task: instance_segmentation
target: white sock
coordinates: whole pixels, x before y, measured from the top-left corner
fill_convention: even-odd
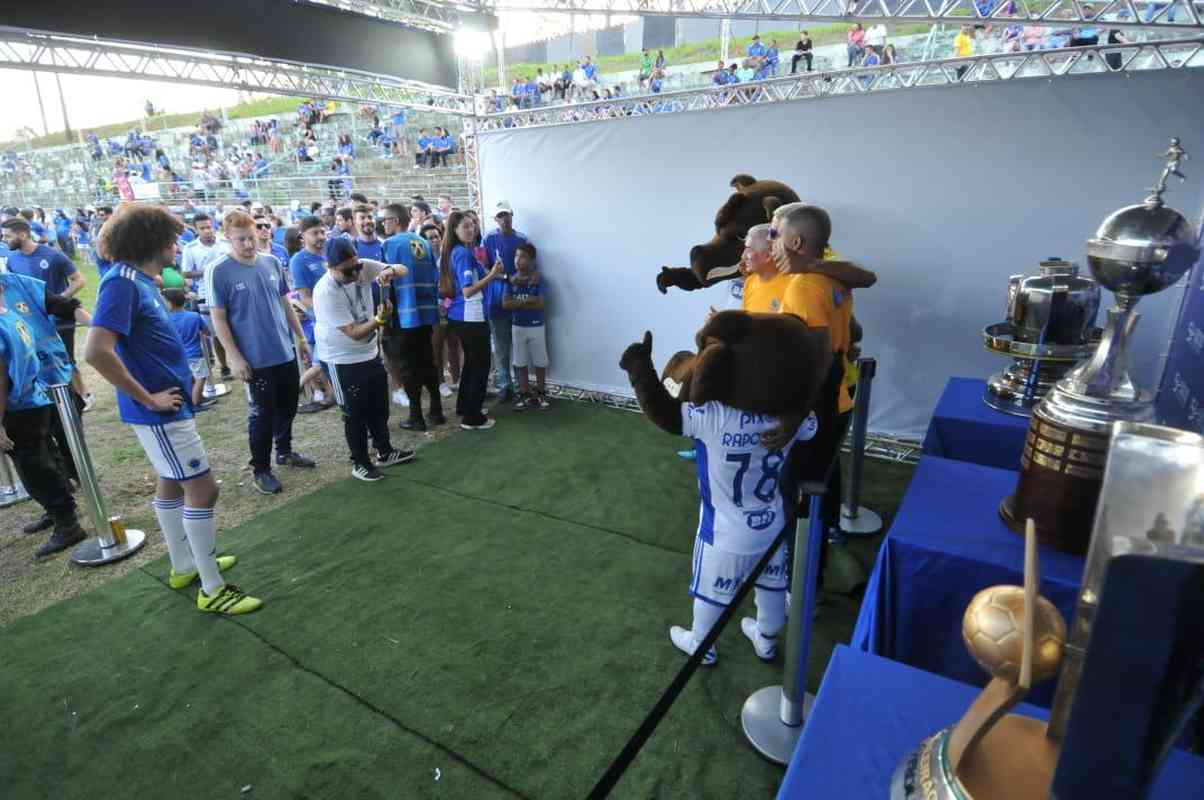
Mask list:
[[[725,609],[707,602],[698,598],[694,598],[693,605],[693,613],[692,634],[695,646],[701,643],[710,631]]]
[[[757,625],[759,633],[766,638],[772,638],[776,636],[784,625],[786,617],[785,598],[786,592],[766,590],[758,587],[754,589],[757,612]]]
[[[216,527],[215,510],[211,508],[200,508],[184,507],[183,512],[183,524],[201,582],[203,591],[207,596],[211,596],[225,585],[221,575],[216,560]]]
[[[167,546],[172,569],[177,573],[189,573],[197,569],[188,542],[183,521],[184,505],[184,498],[170,499],[156,498],[151,502]]]
[[[324,403],[326,398],[324,392],[320,390],[315,390],[313,393],[313,402]]]

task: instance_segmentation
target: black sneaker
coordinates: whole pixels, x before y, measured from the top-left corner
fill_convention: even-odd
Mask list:
[[[415,456],[413,450],[395,449],[383,454],[378,454],[377,465],[379,466],[386,467],[409,462],[413,460]]]
[[[53,519],[49,513],[44,513],[40,518],[26,525],[22,529],[23,533],[28,534],[35,534],[50,529],[53,525]]]
[[[383,480],[384,476],[374,465],[368,464],[366,465],[355,465],[351,472],[352,476],[357,479],[368,482]]]
[[[262,494],[267,495],[274,495],[282,492],[282,486],[278,479],[269,471],[265,472],[255,473],[253,480],[253,485],[256,490]]]
[[[276,459],[276,464],[282,466],[288,466],[302,468],[312,468],[316,466],[316,462],[294,451],[290,451],[289,453],[277,454]]]
[[[77,523],[71,528],[56,530],[47,542],[35,551],[34,558],[39,560],[57,553],[85,540],[87,536],[83,529]]]
[[[220,371],[220,376],[222,380],[227,380],[232,379],[232,371],[227,367],[222,367]]]
[[[398,426],[404,430],[416,432],[425,432],[428,428],[422,417],[411,417],[401,421]]]

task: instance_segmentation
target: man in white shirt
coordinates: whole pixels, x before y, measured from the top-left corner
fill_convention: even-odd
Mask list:
[[[886,43],[887,35],[887,31],[886,26],[880,23],[872,26],[866,31],[864,39],[865,44],[869,46],[873,46],[876,52],[881,53]]]
[[[389,401],[387,378],[378,354],[378,331],[389,323],[392,307],[386,298],[377,312],[373,312],[372,281],[378,278],[384,285],[408,272],[404,265],[387,266],[378,261],[360,258],[352,242],[339,236],[328,240],[325,249],[326,273],[313,288],[313,299],[316,321],[316,355],[328,368],[335,399],[342,411],[345,436],[351,453],[352,477],[373,483],[384,477],[377,468],[407,462],[414,458],[413,451],[393,449],[388,432]],[[372,462],[368,448],[370,436],[378,455],[377,465]]]
[[[227,243],[218,239],[212,216],[203,212],[194,215],[192,224],[198,237],[185,245],[181,252],[180,271],[184,278],[194,285],[198,301],[198,310],[205,318],[212,331],[212,325],[206,297],[206,272],[209,267],[229,254],[229,248]],[[221,369],[221,378],[226,379],[232,378],[228,367],[225,349],[215,336],[212,341]]]

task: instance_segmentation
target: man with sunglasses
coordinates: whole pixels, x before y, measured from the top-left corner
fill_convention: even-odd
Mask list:
[[[286,248],[274,241],[274,228],[273,221],[265,213],[261,212],[255,214],[254,218],[256,231],[257,245],[257,252],[276,257],[282,266],[287,268],[289,264],[289,259]]]
[[[387,289],[381,293],[384,299],[377,311],[373,310],[372,281],[379,280],[385,288],[395,279],[407,275],[404,265],[387,266],[379,261],[359,257],[352,242],[336,236],[325,245],[326,275],[319,280],[314,289],[314,306],[318,319],[316,331],[317,355],[327,366],[336,401],[342,411],[345,435],[351,455],[353,477],[370,483],[384,478],[377,467],[404,463],[413,459],[413,451],[393,449],[388,432],[389,401],[386,375],[377,348],[378,331],[389,324],[392,310]],[[370,458],[369,438],[378,453],[376,465]]]

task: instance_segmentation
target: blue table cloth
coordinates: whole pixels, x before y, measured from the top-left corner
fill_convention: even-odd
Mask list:
[[[887,798],[891,776],[898,762],[927,736],[957,721],[978,693],[976,688],[839,645],[834,651],[816,699],[777,796],[778,800],[851,799]],[[1199,797],[1204,783],[1204,759],[1176,750],[1170,756],[1150,796],[1155,800]],[[1021,703],[1015,713],[1042,719],[1048,718],[1046,711]]]
[[[930,456],[922,456],[893,524],[883,542],[870,577],[851,642],[854,647],[973,685],[985,685],[986,675],[965,650],[961,635],[961,620],[967,604],[978,591],[996,584],[1023,585],[1023,538],[1009,530],[998,516],[998,503],[1016,488],[1017,472]],[[1070,625],[1085,559],[1042,547],[1040,551],[1041,593],[1059,608]],[[1046,707],[1052,702],[1052,683],[1035,687],[1028,700]]]
[[[986,385],[985,381],[976,379],[953,377],[948,382],[938,402],[923,443],[923,453],[951,459],[1007,469],[1018,469],[1029,419],[1003,413],[987,406],[983,401]]]

